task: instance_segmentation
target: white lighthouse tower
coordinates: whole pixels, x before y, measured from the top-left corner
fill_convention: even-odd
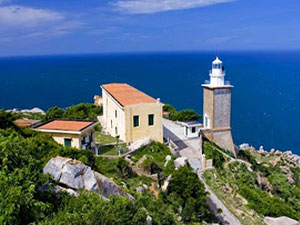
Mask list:
[[[204,92],[203,110],[204,122],[204,128],[203,133],[210,141],[214,142],[221,147],[234,153],[234,146],[232,138],[230,120],[231,122],[231,89],[234,87],[224,80],[225,76],[225,72],[223,62],[217,57],[212,63],[212,69],[209,75],[211,80],[202,85]]]
[[[212,70],[210,72],[210,85],[213,86],[223,86],[224,84],[225,71],[224,70],[223,63],[217,56],[216,58],[212,63]]]

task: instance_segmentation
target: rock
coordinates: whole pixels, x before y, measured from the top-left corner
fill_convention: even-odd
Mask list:
[[[246,150],[251,148],[250,147],[248,143],[244,143],[240,145],[239,144],[239,148],[242,150]]]
[[[293,185],[294,183],[295,185],[295,182],[293,178],[289,175],[287,177],[289,183]]]
[[[60,183],[68,187],[75,189],[83,189],[84,187],[84,181],[82,175],[84,175],[87,168],[83,163],[79,163],[78,161],[70,161],[62,168],[61,173],[61,177],[59,180]]]
[[[275,152],[276,155],[279,154],[281,155],[283,153],[281,151],[277,150]]]
[[[111,180],[99,173],[94,171],[89,167],[79,161],[74,160],[58,156],[53,158],[48,162],[43,170],[44,174],[48,173],[54,177],[54,180],[57,180],[60,185],[63,185],[63,188],[70,193],[75,194],[73,193],[80,189],[84,189],[88,191],[92,191],[97,192],[100,197],[104,199],[108,198],[112,195],[119,196],[125,196],[132,201],[136,200],[129,194],[124,191],[121,187],[116,184]],[[62,188],[61,186],[57,188]]]
[[[139,167],[140,167],[145,160],[149,158],[148,157],[147,155],[144,155],[137,161],[136,166]]]
[[[130,152],[133,152],[139,149],[143,146],[146,146],[152,143],[152,140],[151,139],[147,137],[148,138],[143,138],[138,140],[133,143],[128,147]]]
[[[265,152],[263,146],[260,146],[259,150],[258,151],[259,154],[263,154]]]
[[[270,151],[270,154],[272,154],[276,151],[275,150],[273,147]]]
[[[71,161],[71,159],[64,158],[59,156],[55,157],[48,161],[48,162],[44,168],[43,171],[44,175],[45,174],[49,173],[50,174],[54,177],[54,180],[56,180],[60,179],[61,174],[61,170],[67,162]]]
[[[264,218],[264,222],[268,225],[300,225],[296,220],[283,216],[283,217],[274,218],[270,217],[266,217]]]
[[[56,186],[55,192],[58,193],[62,191],[65,191],[71,195],[77,197],[78,195],[78,193],[72,189],[65,188],[58,186]]]
[[[143,187],[140,186],[136,188],[136,192],[139,193],[143,193],[145,191]]]
[[[111,180],[106,177],[103,175],[97,172],[94,172],[95,175],[98,183],[100,193],[105,197],[108,197],[112,195],[117,196],[125,196],[132,201],[136,201],[135,200],[132,196],[127,193],[120,187]]]
[[[166,167],[169,161],[172,159],[171,155],[167,155],[165,159],[166,161],[164,165],[164,167]]]
[[[166,191],[168,187],[170,181],[172,177],[172,175],[169,175],[165,181],[162,187],[162,191]]]
[[[185,157],[181,157],[177,158],[174,162],[176,168],[177,168],[187,165],[187,158]]]
[[[152,174],[151,176],[150,174],[150,178],[155,179],[153,180],[158,180],[158,174]]]
[[[121,182],[121,183],[123,187],[123,188],[128,189],[128,185],[124,182]]]
[[[271,184],[266,180],[268,179],[266,179],[259,174],[257,174],[257,178],[256,178],[258,185],[260,188],[261,189],[265,190],[267,191],[272,189]]]
[[[90,167],[88,167],[85,172],[83,176],[83,180],[85,188],[88,191],[96,191],[98,187],[98,184],[93,171],[92,171]]]
[[[148,215],[147,214],[146,220],[146,224],[148,225],[152,225],[152,217]]]

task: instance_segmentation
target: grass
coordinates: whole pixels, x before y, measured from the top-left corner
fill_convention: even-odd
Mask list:
[[[120,144],[117,146],[113,145],[109,145],[101,146],[99,149],[99,150],[98,154],[101,155],[105,155],[118,156],[119,154],[119,150],[122,146],[123,151],[120,153],[123,154],[129,151],[127,150],[129,149],[127,149],[125,144]]]
[[[174,157],[170,151],[170,150],[166,145],[156,142],[155,142],[150,145],[142,147],[142,148],[131,157],[131,160],[135,163],[145,155],[146,155],[150,156],[157,165],[163,170],[165,176],[166,175],[167,176],[171,174],[175,168],[174,163]],[[167,155],[171,155],[171,159],[166,167],[164,167]]]
[[[101,131],[96,131],[95,134],[95,140],[96,144],[103,145],[103,144],[107,144],[114,143],[118,141],[118,139],[114,137],[109,135],[105,135],[100,132]]]
[[[230,211],[240,220],[242,224],[247,225],[254,225],[252,224],[261,225],[265,225],[263,218],[260,217],[255,211],[250,209],[247,205],[247,201],[237,194],[231,190],[231,188],[226,185],[226,184],[231,181],[225,182],[222,179],[215,170],[209,170],[204,173],[204,176],[206,180],[206,182],[214,192],[217,196]]]
[[[254,157],[257,162],[261,164],[262,163],[269,163],[279,157],[280,156],[278,156],[274,154],[263,155],[256,152],[251,152],[251,153]]]

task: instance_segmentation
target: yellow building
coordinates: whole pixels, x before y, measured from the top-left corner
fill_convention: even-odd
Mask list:
[[[57,120],[52,120],[39,125],[32,127],[36,130],[47,134],[51,136],[58,143],[63,145],[67,147],[74,147],[80,149],[84,149],[91,148],[95,147],[94,128],[98,123],[94,121],[88,121],[66,120],[61,120],[55,119]]]
[[[101,86],[102,90],[103,116],[103,122],[104,130],[114,137],[119,136],[121,140],[130,143],[134,142],[140,139],[148,137],[155,141],[163,142],[162,112],[162,105],[159,100],[153,98],[131,86],[127,84],[115,83],[111,84],[106,84]]]

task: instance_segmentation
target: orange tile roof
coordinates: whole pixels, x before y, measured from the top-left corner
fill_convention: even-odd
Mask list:
[[[102,88],[106,90],[111,96],[123,106],[144,103],[155,103],[158,101],[153,98],[133,87],[127,84],[117,83],[111,83],[113,84],[108,84],[102,85]]]
[[[60,120],[55,120],[51,121],[36,128],[39,129],[56,130],[75,131],[80,131],[85,128],[86,128],[94,123],[93,121],[78,121]]]
[[[40,120],[34,120],[25,118],[23,119],[18,119],[14,121],[16,125],[20,126],[21,127],[29,127],[34,124],[40,122]]]

